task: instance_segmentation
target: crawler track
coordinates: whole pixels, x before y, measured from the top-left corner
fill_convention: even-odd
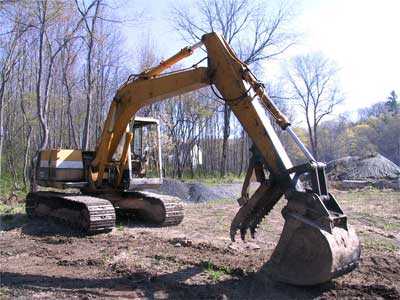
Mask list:
[[[51,217],[68,224],[72,227],[80,229],[90,234],[98,232],[111,230],[115,225],[116,216],[114,207],[112,202],[102,197],[106,195],[93,196],[78,194],[69,194],[54,192],[41,191],[29,193],[26,198],[26,211],[28,216],[33,217]],[[182,222],[184,215],[183,205],[179,198],[144,191],[126,192],[123,197],[127,197],[132,205],[133,212],[146,222],[154,224],[158,226],[171,226],[180,224]]]
[[[155,224],[159,226],[172,226],[177,225],[181,223],[184,217],[184,210],[182,202],[179,198],[171,196],[158,194],[146,191],[136,191],[132,192],[128,192],[127,196],[134,199],[131,201],[142,201],[141,209],[138,209],[137,213],[144,221]]]
[[[66,194],[54,192],[47,192],[42,191],[38,192],[32,192],[27,195],[26,200],[26,211],[28,216],[33,217],[51,217],[67,223],[73,227],[81,229],[89,233],[112,230],[115,225],[115,211],[113,205],[107,200],[91,196],[82,195]]]

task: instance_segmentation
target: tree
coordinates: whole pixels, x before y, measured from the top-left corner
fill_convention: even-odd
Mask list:
[[[398,96],[397,95],[394,90],[390,93],[390,94],[388,98],[387,99],[386,106],[387,106],[389,111],[396,115],[399,113],[399,104],[397,101]]]
[[[88,8],[85,7],[85,2],[79,4],[78,0],[75,0],[76,6],[77,9],[82,16],[84,20],[85,28],[87,35],[85,40],[87,48],[85,77],[86,89],[86,113],[83,132],[82,145],[82,149],[87,150],[89,146],[90,132],[90,128],[92,105],[93,81],[94,81],[92,72],[93,62],[93,54],[95,43],[96,27],[96,23],[98,19],[101,0],[95,0],[90,4]],[[92,15],[88,16],[89,11],[91,6],[95,7]],[[83,8],[80,8],[82,4]]]
[[[200,40],[202,34],[207,33],[212,31],[220,33],[236,51],[241,59],[247,64],[259,65],[263,61],[270,59],[282,53],[286,50],[293,44],[294,38],[293,34],[289,34],[286,27],[289,22],[291,14],[290,8],[282,2],[275,10],[268,9],[266,2],[255,2],[248,0],[197,0],[194,5],[177,7],[174,7],[172,11],[172,21],[176,30],[181,33],[184,40],[191,42]],[[223,109],[223,134],[222,155],[220,165],[220,175],[224,176],[226,172],[227,150],[231,126],[231,110],[225,102]],[[192,11],[196,11],[195,15]]]
[[[16,182],[22,177],[25,187],[28,183],[26,178],[30,177],[31,188],[35,189],[35,167],[40,150],[52,147],[78,147],[79,140],[81,140],[84,126],[86,106],[86,90],[82,83],[87,83],[87,51],[84,43],[87,39],[85,21],[91,23],[98,0],[80,2],[82,11],[77,10],[75,1],[9,1],[0,5],[0,127],[0,149],[4,147],[3,156],[0,161],[7,167],[3,172],[13,177]],[[98,20],[95,37],[93,41],[94,56],[92,56],[91,79],[93,90],[92,108],[95,118],[95,122],[100,128],[108,102],[116,89],[127,76],[126,68],[121,65],[121,45],[117,28],[104,26],[104,23],[113,21],[108,17],[111,11],[110,6],[103,4],[100,16],[106,18]]]
[[[344,156],[352,155],[352,151],[355,147],[351,146],[360,141],[354,133],[357,131],[351,130],[355,125],[351,120],[349,113],[343,113],[334,119],[325,121],[321,123],[320,127],[318,144],[320,155],[319,159],[328,162],[332,160],[337,159]]]
[[[9,33],[4,36],[0,41],[1,46],[0,47],[0,177],[1,175],[1,171],[2,155],[4,136],[4,109],[5,105],[4,101],[4,97],[6,86],[11,77],[13,69],[18,60],[20,56],[21,52],[18,46],[19,41],[22,36],[30,27],[30,25],[22,26],[19,22],[19,18],[21,18],[21,14],[16,10],[14,10],[15,15],[13,17],[18,21],[11,25],[11,28],[9,28]],[[2,28],[6,28],[9,26],[5,26]]]
[[[360,120],[361,121],[365,121],[369,119],[371,117],[378,117],[386,113],[387,111],[387,107],[384,102],[378,102],[369,107],[359,109],[358,112],[358,116]]]
[[[337,73],[337,69],[333,62],[319,53],[296,56],[286,72],[286,77],[289,85],[291,96],[298,104],[303,112],[307,125],[309,139],[311,149],[316,159],[318,159],[318,132],[320,123],[329,115],[333,112],[334,108],[343,101],[343,99],[336,79]]]
[[[165,127],[167,136],[170,138],[172,144],[174,160],[174,164],[173,169],[178,178],[182,178],[184,166],[190,164],[191,173],[193,177],[193,169],[191,157],[192,150],[195,145],[198,144],[199,139],[205,129],[205,125],[212,114],[210,108],[200,101],[201,94],[193,92],[187,95],[178,96],[164,103],[164,113],[161,114],[161,118]]]

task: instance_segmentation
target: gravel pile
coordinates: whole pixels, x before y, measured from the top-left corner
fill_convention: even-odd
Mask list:
[[[241,184],[223,184],[212,186],[208,186],[204,184],[196,182],[196,183],[191,182],[189,183],[183,182],[179,180],[166,178],[163,181],[163,183],[159,189],[153,191],[168,195],[176,196],[185,201],[190,202],[204,202],[223,199],[230,199],[235,200],[239,197],[241,190]]]
[[[157,191],[162,193],[162,194],[174,196],[179,198],[185,201],[190,201],[190,199],[189,188],[187,184],[181,181],[173,179],[165,178],[164,177],[163,182],[163,183]]]
[[[215,186],[207,186],[201,183],[188,183],[189,189],[189,194],[190,196],[189,201],[194,202],[202,202],[216,200],[232,198],[233,200],[238,198],[239,194],[236,187],[238,185],[233,185],[223,184]]]
[[[202,202],[220,199],[222,198],[212,189],[201,183],[190,183],[188,184],[189,188],[189,197],[190,195],[189,201],[194,202]]]
[[[382,179],[394,180],[400,178],[400,167],[382,155],[378,154],[378,155],[366,158],[362,158],[355,156],[350,156],[331,161],[327,165],[327,174],[330,179],[335,180],[366,180],[371,179],[375,180]]]

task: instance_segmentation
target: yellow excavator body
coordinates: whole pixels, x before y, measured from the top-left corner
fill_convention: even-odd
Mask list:
[[[31,215],[49,215],[60,216],[58,211],[68,206],[71,213],[71,218],[90,231],[110,229],[115,218],[110,209],[110,204],[117,209],[131,210],[138,215],[162,225],[177,225],[183,220],[183,209],[178,199],[147,192],[140,189],[148,184],[159,182],[146,179],[146,161],[142,154],[132,153],[132,144],[136,145],[138,136],[137,127],[129,126],[140,108],[171,97],[209,86],[217,88],[216,96],[227,103],[253,142],[252,154],[239,203],[240,207],[231,224],[230,234],[233,241],[238,231],[243,240],[249,231],[253,238],[259,225],[281,198],[287,198],[287,204],[282,211],[285,223],[279,242],[271,258],[262,270],[273,276],[277,280],[298,285],[312,285],[322,283],[349,272],[356,267],[360,257],[360,243],[340,205],[329,191],[323,163],[317,162],[293,131],[287,118],[279,110],[268,96],[262,83],[258,81],[247,65],[242,62],[223,38],[215,33],[204,34],[201,41],[190,47],[185,48],[159,65],[129,78],[118,90],[111,104],[95,151],[81,151],[84,173],[82,182],[63,182],[67,186],[80,186],[81,195],[30,193],[27,198],[27,212]],[[42,152],[47,175],[45,182],[57,182],[66,175],[58,167],[79,153],[73,151],[64,158],[65,150],[58,152],[61,158],[52,158],[55,152]],[[307,159],[304,164],[293,166],[271,123],[271,119],[290,135]],[[190,54],[202,45],[207,53],[207,67],[199,67],[163,74],[162,72]],[[248,191],[249,179],[254,171],[260,184],[257,190],[250,196]],[[310,179],[310,188],[306,188],[300,179],[306,173]],[[159,167],[161,171],[161,150],[158,145]],[[268,179],[263,170],[268,170]],[[158,176],[162,181],[162,171]]]

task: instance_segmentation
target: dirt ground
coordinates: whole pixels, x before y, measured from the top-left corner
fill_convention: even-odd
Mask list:
[[[186,217],[181,225],[169,228],[151,228],[126,220],[120,221],[112,232],[85,237],[74,231],[68,231],[65,226],[50,221],[28,220],[23,213],[1,216],[0,257],[1,277],[0,298],[43,299],[90,299],[94,298],[125,299],[306,299],[313,298],[400,299],[400,192],[366,190],[355,192],[334,192],[357,231],[362,243],[362,259],[359,267],[351,273],[326,284],[314,287],[296,287],[275,282],[258,272],[267,261],[278,239],[283,223],[280,213],[284,200],[277,206],[264,222],[256,240],[232,243],[229,239],[229,224],[237,209],[237,202],[224,200],[198,204],[186,204]]]

